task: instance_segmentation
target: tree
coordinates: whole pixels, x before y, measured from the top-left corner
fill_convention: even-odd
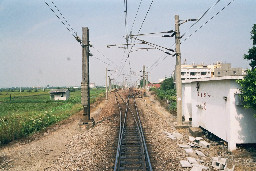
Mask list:
[[[174,89],[174,81],[172,76],[171,78],[169,78],[165,79],[161,85],[161,87],[160,88],[165,91],[167,90]]]
[[[250,60],[250,67],[251,65],[252,69],[255,69],[256,67],[256,45],[255,47],[256,43],[256,24],[254,24],[254,26],[252,28],[251,34],[251,38],[253,41],[253,47],[248,50],[248,54],[246,54],[244,55],[244,59]]]
[[[247,71],[247,75],[245,76],[243,80],[238,80],[238,82],[241,86],[242,100],[243,98],[244,103],[244,107],[248,108],[252,108],[256,109],[256,45],[256,24],[254,24],[254,25],[251,32],[251,38],[253,41],[253,47],[249,49],[248,54],[246,54],[244,55],[244,59],[250,60],[250,65],[252,68]]]
[[[247,71],[247,75],[245,76],[243,80],[240,80],[237,82],[241,85],[242,89],[241,87],[242,98],[244,102],[244,107],[248,108],[252,108],[256,109],[256,69],[252,69]]]

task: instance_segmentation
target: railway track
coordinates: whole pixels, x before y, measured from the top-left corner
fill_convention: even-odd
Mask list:
[[[115,161],[114,170],[138,170],[151,171],[152,168],[148,151],[140,118],[138,110],[135,99],[135,95],[139,93],[132,90],[129,90],[126,95],[122,95],[117,91],[115,92],[115,96],[117,104],[119,109],[120,119],[118,142]]]

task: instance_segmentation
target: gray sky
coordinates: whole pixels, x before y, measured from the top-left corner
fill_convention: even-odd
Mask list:
[[[0,73],[0,87],[33,86],[78,86],[81,81],[81,47],[44,2],[44,0],[0,0],[0,58],[1,62]],[[161,78],[170,77],[175,65],[175,58],[168,56],[164,61],[165,53],[157,50],[143,50],[132,52],[129,59],[124,63],[128,51],[116,47],[106,48],[107,44],[120,44],[125,43],[124,35],[130,31],[140,0],[128,0],[127,26],[125,29],[124,18],[124,5],[123,0],[55,0],[54,2],[81,38],[81,27],[90,27],[90,42],[100,53],[91,47],[91,52],[94,56],[90,57],[90,82],[94,82],[98,85],[103,85],[105,81],[105,68],[113,69],[112,76],[117,82],[121,82],[125,76],[132,83],[138,79],[143,64],[147,66],[150,73],[149,81],[156,82]],[[250,38],[250,32],[256,21],[256,0],[236,0],[212,20],[195,33],[193,32],[213,16],[232,0],[222,0],[207,13],[195,26],[188,30],[193,22],[188,22],[180,26],[181,34],[186,33],[183,39],[193,33],[191,37],[181,44],[182,62],[185,58],[188,63],[200,63],[211,64],[218,61],[231,63],[233,67],[249,68],[248,62],[242,58],[252,45]],[[218,0],[154,0],[140,33],[160,32],[174,29],[174,14],[180,15],[180,19],[198,18]],[[133,28],[133,34],[137,34],[143,19],[149,7],[151,0],[143,0]],[[139,38],[169,48],[174,44],[174,38],[166,38],[151,36],[144,36]],[[149,67],[159,58],[158,66]],[[136,76],[130,77],[130,70],[135,72]],[[134,50],[138,47],[149,47],[144,45],[135,45]],[[107,67],[102,61],[110,63]]]

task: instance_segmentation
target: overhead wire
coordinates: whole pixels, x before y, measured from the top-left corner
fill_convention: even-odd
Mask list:
[[[96,48],[94,47],[96,46],[90,46],[94,49],[105,58],[110,62],[115,65],[116,65],[114,61],[113,61],[101,52]]]
[[[149,12],[151,8],[154,1],[155,0],[152,0],[147,11],[143,20],[137,33],[138,34],[139,34],[145,22]],[[127,55],[127,57],[126,57],[120,73],[120,75],[123,71],[125,65],[130,56],[131,51],[132,53],[132,47],[133,49],[134,45],[132,45]],[[137,38],[135,35],[135,40],[136,42]]]
[[[218,15],[225,9],[233,2],[236,0],[231,0],[229,3],[220,10],[208,20],[205,22],[197,29],[182,41],[181,43],[183,43],[188,39],[194,34],[197,32],[204,26],[212,20]]]
[[[165,55],[160,57],[150,66],[150,69],[152,69],[157,66],[167,58],[169,55]],[[171,46],[171,48],[174,47],[175,43],[174,42]],[[177,54],[173,54],[172,57],[173,57]],[[161,58],[162,60],[163,61],[159,62],[160,60]],[[162,58],[163,58],[164,59],[162,59]]]
[[[167,34],[174,33],[170,36],[168,37],[173,37],[175,34],[176,33],[172,30],[168,31],[158,32],[149,33],[146,33],[134,35],[131,35],[131,37],[133,37],[138,36],[136,37],[141,36],[145,36],[159,34],[165,34],[166,33]],[[161,36],[164,37],[166,36]]]
[[[214,4],[205,11],[197,20],[197,21],[192,24],[187,31],[185,31],[181,37],[182,39],[183,35],[184,37],[186,33],[195,25],[207,14],[210,10],[218,4],[221,0],[217,0]]]
[[[183,43],[188,39],[195,33],[199,31],[197,30],[199,30],[210,21],[215,17],[221,13],[219,12],[222,12],[227,7],[234,1],[236,0],[233,0],[231,1],[219,11],[213,16],[202,25],[191,34],[180,43]],[[151,65],[150,69],[152,69],[156,67],[168,57],[166,55],[165,57],[161,57]],[[218,3],[219,3],[219,0],[216,2],[215,3],[215,4],[205,11],[208,11],[205,13],[204,11],[203,15],[200,17],[200,21],[205,15],[205,14]],[[191,26],[190,27],[190,28],[194,26],[195,24],[195,23]],[[161,62],[160,59],[162,58],[163,58]],[[172,46],[173,46],[176,44],[174,43]]]
[[[168,51],[174,52],[174,50],[169,48],[164,47],[153,43],[147,42],[149,41],[142,40],[137,38],[137,40],[142,42],[143,43],[155,48],[156,49],[161,51],[165,53],[167,52],[163,50],[161,50],[164,49]],[[159,48],[163,48],[161,49]]]
[[[139,5],[134,18],[131,28],[131,31],[130,32],[132,33],[134,25],[138,15],[141,5],[143,0],[140,0]]]
[[[55,15],[60,21],[64,26],[71,34],[76,40],[78,42],[79,42],[82,47],[85,46],[82,42],[82,41],[74,30],[68,22],[66,18],[64,16],[60,11],[59,9],[53,1],[51,1],[52,7],[49,2],[48,4],[46,1],[45,1],[44,1],[45,3],[49,8]],[[56,11],[52,8],[55,7]],[[59,12],[56,12],[57,11]]]

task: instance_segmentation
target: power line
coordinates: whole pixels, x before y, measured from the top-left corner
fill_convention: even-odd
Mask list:
[[[127,15],[128,5],[127,0],[124,0],[125,12],[124,10],[125,14],[125,27],[127,24]]]
[[[152,47],[154,47],[154,48],[163,52],[166,53],[166,51],[162,50],[163,49],[167,50],[168,51],[174,52],[174,50],[172,49],[167,48],[153,43],[148,42],[144,40],[138,39],[138,38],[136,39],[140,41],[144,44],[146,44]],[[160,49],[161,47],[162,49]]]
[[[233,0],[231,1],[219,11],[217,13],[204,23],[197,29],[191,34],[182,41],[181,43],[183,43],[188,39],[194,34],[197,32],[204,26],[209,22],[212,20],[218,15],[225,9],[234,1],[236,0]]]
[[[182,43],[186,41],[188,39],[195,33],[199,30],[210,21],[215,17],[218,15],[235,0],[233,0],[231,1],[219,11],[213,16],[202,25],[196,30],[181,42]],[[169,56],[164,56],[166,57],[161,57],[156,61],[152,64],[150,68],[153,69],[155,67],[156,67],[168,57]],[[214,7],[218,2],[219,4],[219,0],[214,4],[214,5],[207,10],[206,10],[207,12],[203,13],[203,14],[199,19],[201,20],[210,9]],[[195,23],[191,25],[193,26],[190,26],[190,28],[194,26],[195,24]],[[174,43],[171,47],[172,47],[176,44]],[[162,58],[163,58],[161,62],[160,59]],[[183,35],[184,37],[184,34]]]
[[[96,48],[94,46],[90,46],[93,48],[100,54],[110,62],[113,64],[115,64],[111,59],[106,56]]]
[[[144,24],[148,14],[154,1],[155,0],[152,0],[147,11],[143,20],[137,34],[139,34]],[[132,53],[132,47],[133,49],[134,45],[132,45],[130,51],[128,53],[126,58],[125,59],[123,66],[121,70],[121,73],[119,74],[121,74],[125,65],[127,61],[130,56],[131,51]],[[137,37],[135,37],[135,42],[137,39]]]
[[[135,37],[136,35],[136,37],[141,36],[153,35],[158,34],[167,34],[174,33],[172,35],[168,35],[168,38],[169,37],[173,37],[175,34],[176,33],[172,30],[168,31],[158,32],[151,33],[147,33],[134,35],[130,35],[131,37]],[[167,37],[167,36],[163,35],[165,36],[161,36],[163,37]]]
[[[155,68],[157,66],[167,58],[169,55],[165,56],[163,56],[158,58],[150,67],[152,70],[154,66]],[[174,42],[174,45],[173,43],[171,47],[172,47],[176,44]],[[176,55],[174,54],[171,56],[173,57]],[[160,60],[161,58],[162,60],[163,61],[159,62]],[[163,58],[164,59],[162,59],[162,58]]]
[[[132,33],[135,22],[137,18],[137,16],[141,6],[143,0],[140,0],[138,8],[136,12],[135,17],[132,24],[131,29],[130,33],[131,32]]]
[[[112,65],[108,63],[99,58],[95,56],[92,57],[94,58],[105,64],[109,66],[110,65]]]
[[[47,3],[45,0],[45,3],[49,8],[55,15],[60,21],[64,26],[72,35],[76,40],[76,41],[80,43],[81,46],[85,46],[82,42],[82,41],[74,30],[68,22],[66,18],[64,16],[60,11],[59,9],[53,1],[51,1],[51,4],[55,7],[56,11],[51,7],[50,3]],[[58,13],[56,12],[57,10],[58,12]]]
[[[201,17],[198,18],[196,22],[191,25],[187,31],[185,31],[185,32],[181,37],[181,38],[195,25],[205,16],[208,12],[220,2],[220,0],[217,0],[214,4],[205,11],[201,16]]]

